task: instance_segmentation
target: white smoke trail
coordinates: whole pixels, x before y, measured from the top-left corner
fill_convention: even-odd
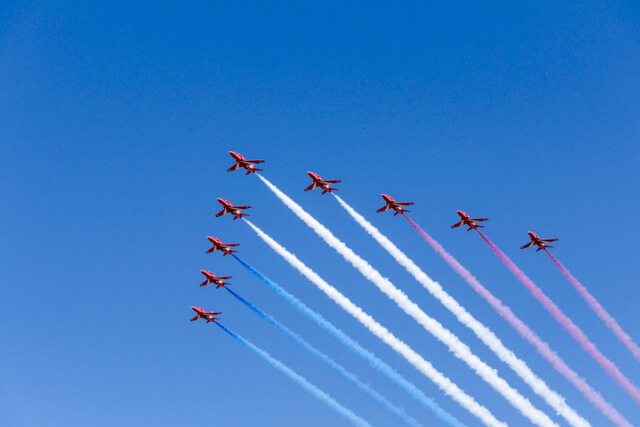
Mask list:
[[[403,267],[453,314],[462,323],[473,331],[480,340],[492,350],[495,354],[521,377],[528,385],[573,426],[585,427],[590,425],[588,421],[583,418],[567,405],[563,397],[548,387],[546,383],[533,372],[524,361],[518,358],[510,349],[506,348],[499,338],[487,327],[477,320],[436,282],[425,273],[376,228],[338,196],[334,195],[338,202],[361,227],[370,235]]]
[[[256,226],[246,219],[244,220],[257,234],[269,246],[342,308],[354,317],[375,335],[401,355],[412,365],[431,380],[443,391],[471,413],[480,419],[485,425],[506,427],[506,424],[496,419],[489,410],[476,402],[472,397],[468,395],[449,379],[437,370],[404,342],[400,340],[336,289],[325,281],[318,275],[282,246]]]
[[[450,427],[466,427],[463,423],[428,397],[414,385],[408,381],[395,370],[371,352],[367,350],[358,343],[332,324],[318,313],[312,310],[296,297],[285,290],[266,276],[233,253],[233,257],[259,279],[265,283],[268,287],[302,313],[334,337],[352,351],[370,364],[370,366],[377,370],[406,391],[427,408],[439,419]]]
[[[463,361],[527,418],[535,424],[542,426],[558,426],[546,414],[533,406],[531,402],[514,389],[489,366],[472,353],[469,347],[459,340],[457,336],[443,326],[436,320],[427,315],[400,290],[363,259],[357,255],[333,234],[275,186],[259,174],[258,176],[268,188],[292,211],[321,237],[328,245],[332,247],[391,299],[403,310],[439,340],[449,347],[450,351],[458,358]]]

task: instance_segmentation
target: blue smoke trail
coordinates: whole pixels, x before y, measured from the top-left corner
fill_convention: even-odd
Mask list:
[[[250,342],[234,333],[218,322],[214,322],[221,328],[231,336],[244,345],[255,352],[267,362],[285,374],[320,400],[324,402],[330,407],[353,423],[354,425],[364,427],[371,427],[370,424],[347,408],[343,406],[327,394],[309,382],[303,377],[298,374],[264,351],[254,345]]]
[[[405,424],[417,427],[422,425],[407,415],[404,410],[396,406],[379,393],[366,384],[359,380],[355,375],[348,371],[339,364],[306,341],[297,334],[276,320],[276,319],[262,311],[245,299],[230,289],[225,287],[233,296],[248,307],[255,313],[299,345],[326,364],[342,376],[352,384],[367,394],[373,399],[379,403],[386,409],[401,419]]]
[[[409,382],[390,366],[373,354],[317,313],[308,307],[301,301],[234,254],[231,255],[252,273],[301,312],[311,319],[350,349],[368,362],[374,368],[408,392],[413,397],[434,413],[440,420],[453,427],[466,427],[462,423],[437,404],[414,385]]]

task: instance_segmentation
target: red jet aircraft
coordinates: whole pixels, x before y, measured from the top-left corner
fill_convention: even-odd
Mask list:
[[[394,216],[399,214],[403,214],[405,212],[412,212],[401,207],[404,206],[409,206],[415,204],[411,202],[400,203],[402,202],[397,202],[390,196],[382,193],[382,197],[387,204],[376,211],[381,212],[386,211],[391,209],[395,210]]]
[[[240,245],[234,243],[226,244],[221,241],[221,240],[207,235],[207,239],[213,244],[213,247],[206,251],[206,253],[211,253],[217,251],[223,251],[223,257],[232,253],[237,253],[238,251],[229,249],[231,247],[235,247]]]
[[[527,248],[533,246],[534,244],[538,246],[537,250],[535,251],[539,251],[548,248],[552,248],[553,246],[546,245],[546,243],[557,241],[559,239],[541,239],[537,234],[530,231],[529,230],[528,234],[531,240],[530,242],[521,247],[521,249]]]
[[[308,191],[317,188],[322,188],[323,190],[322,195],[328,192],[330,193],[333,191],[338,189],[328,186],[331,184],[340,183],[342,180],[324,180],[318,175],[312,172],[306,172],[313,181],[311,185],[304,189],[304,191]]]
[[[247,214],[243,214],[239,212],[242,210],[247,209],[252,206],[234,206],[226,200],[221,198],[217,198],[218,202],[223,206],[223,210],[219,212],[214,216],[219,217],[226,214],[233,214],[234,216],[233,221],[244,216],[250,216]]]
[[[218,315],[223,313],[219,312],[207,312],[203,309],[199,307],[192,306],[191,309],[195,311],[197,313],[195,317],[189,320],[191,321],[195,321],[199,319],[206,319],[207,324],[208,323],[213,321],[214,322],[219,319],[214,316]]]
[[[256,173],[256,171],[262,171],[262,169],[255,168],[254,165],[266,162],[263,160],[248,160],[243,156],[238,153],[230,151],[229,153],[234,159],[237,162],[226,171],[230,172],[242,168],[246,169],[247,171],[246,175],[249,175],[251,173]]]
[[[461,221],[451,226],[451,228],[456,228],[462,225],[470,226],[469,227],[468,231],[472,230],[470,229],[484,228],[483,226],[475,224],[476,222],[489,220],[486,218],[470,218],[468,214],[463,211],[459,210],[457,212],[460,217],[461,217]]]
[[[198,286],[202,287],[212,283],[216,284],[216,289],[231,284],[224,282],[224,280],[232,278],[231,276],[217,276],[209,271],[203,270],[199,270],[207,279]]]

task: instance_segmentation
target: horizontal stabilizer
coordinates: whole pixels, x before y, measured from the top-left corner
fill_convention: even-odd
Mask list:
[[[337,191],[340,189],[329,187],[328,187],[324,189],[323,190],[322,194],[324,194],[328,192],[331,193],[333,191]]]

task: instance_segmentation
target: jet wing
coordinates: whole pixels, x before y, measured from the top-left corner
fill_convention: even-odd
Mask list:
[[[520,249],[524,249],[533,246],[535,242],[533,240],[528,243],[522,246]]]
[[[324,184],[333,184],[343,182],[340,180],[322,180],[321,182]]]
[[[546,242],[545,243],[557,241],[559,239],[538,239],[542,242]]]
[[[242,167],[240,164],[241,163],[237,163],[235,164],[226,170],[229,172],[234,171]]]
[[[247,162],[253,164],[258,164],[263,163],[266,161],[264,160],[247,160]]]
[[[395,202],[394,204],[398,206],[407,206],[414,205],[414,203],[412,202],[405,202],[399,203],[401,202]]]

